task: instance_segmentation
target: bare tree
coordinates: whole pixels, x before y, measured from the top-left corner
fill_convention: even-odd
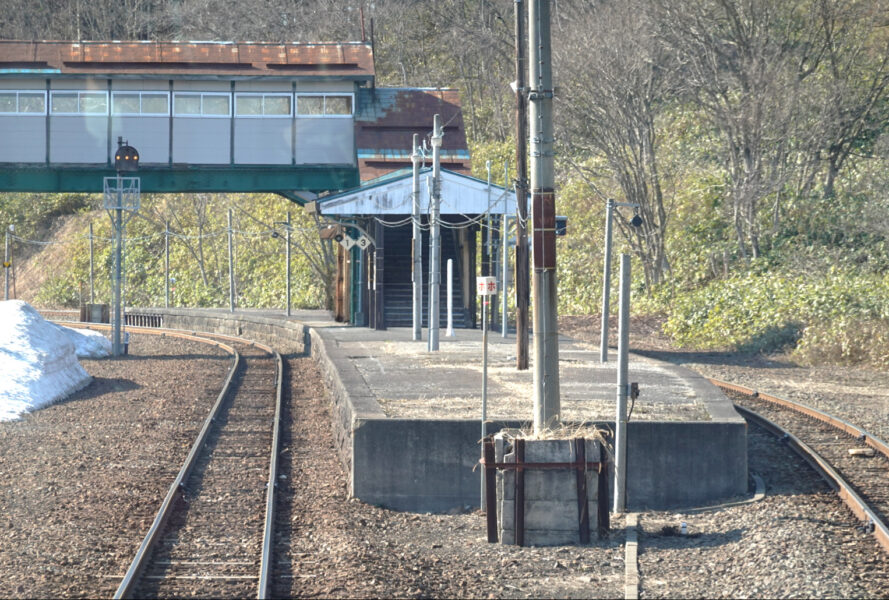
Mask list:
[[[831,198],[835,193],[835,183],[846,161],[854,151],[867,152],[873,145],[889,117],[889,103],[886,98],[889,85],[889,41],[882,31],[885,25],[887,3],[883,0],[851,1],[838,3],[827,0],[817,0],[817,15],[824,38],[824,57],[821,72],[813,86],[819,90],[819,146],[816,151],[824,164],[822,183],[824,197]]]
[[[683,81],[689,96],[705,113],[713,127],[721,133],[724,150],[724,163],[729,184],[731,216],[739,252],[743,258],[760,256],[760,232],[759,209],[764,198],[779,191],[787,180],[798,127],[806,125],[800,115],[801,84],[816,70],[824,53],[823,38],[819,33],[819,24],[808,1],[775,2],[771,0],[656,0],[652,4],[661,27],[660,39],[682,65]]]
[[[659,118],[667,107],[673,67],[655,40],[653,23],[648,19],[645,0],[627,0],[623,2],[577,3],[562,7],[554,54],[561,88],[559,107],[563,132],[558,139],[569,148],[568,157],[604,156],[611,175],[628,202],[637,203],[644,223],[638,228],[629,227],[619,215],[617,221],[626,239],[642,262],[647,288],[662,281],[669,268],[665,245],[668,214],[665,204],[658,150],[660,141]],[[590,181],[590,169],[573,160],[574,166]]]

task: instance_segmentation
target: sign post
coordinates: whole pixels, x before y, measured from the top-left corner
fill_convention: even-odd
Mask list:
[[[483,366],[481,422],[481,439],[484,440],[487,435],[486,429],[487,409],[487,366],[488,360],[487,353],[488,342],[487,319],[487,307],[491,296],[496,295],[498,291],[497,278],[488,276],[476,277],[477,289],[477,294],[483,297],[482,308],[482,321],[483,339],[482,358]],[[481,471],[481,486],[480,505],[482,510],[484,510],[485,504],[485,483],[484,470]]]

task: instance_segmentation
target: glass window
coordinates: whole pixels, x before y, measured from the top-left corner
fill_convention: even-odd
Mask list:
[[[80,96],[80,112],[90,114],[103,114],[107,113],[107,96],[103,93],[82,93]]]
[[[52,113],[78,113],[78,93],[52,93]]]
[[[227,116],[230,114],[229,103],[229,97],[221,95],[202,95],[202,115],[223,115]]]
[[[201,95],[194,95],[176,94],[174,97],[174,112],[178,115],[201,115]]]
[[[168,106],[168,97],[166,93],[143,93],[141,96],[141,114],[159,114],[166,115],[169,113]]]
[[[298,115],[321,115],[325,112],[323,108],[324,102],[324,96],[299,96],[297,102]]]
[[[140,111],[140,98],[138,93],[128,94],[113,94],[113,110],[114,114],[138,114]]]
[[[291,113],[291,96],[266,96],[264,99],[264,114],[269,115],[285,115],[289,116]]]
[[[352,115],[352,101],[351,96],[327,96],[325,99],[325,114],[330,115]]]
[[[236,114],[242,116],[258,116],[262,115],[262,108],[263,100],[262,96],[256,96],[238,95],[236,101]]]
[[[24,113],[30,113],[45,114],[45,95],[42,93],[33,93],[21,92],[19,95],[19,112]]]
[[[14,92],[10,93],[0,93],[0,113],[13,113],[17,112],[17,93]]]

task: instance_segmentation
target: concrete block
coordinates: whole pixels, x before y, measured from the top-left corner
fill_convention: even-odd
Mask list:
[[[524,489],[525,501],[545,500],[555,497],[569,497],[572,493],[576,499],[577,489],[576,471],[572,469],[568,470],[535,470],[530,468],[525,470]],[[515,471],[502,470],[498,482],[498,497],[502,499],[512,501],[515,493]],[[587,493],[589,497],[595,498],[597,494],[598,473],[594,471],[588,471],[586,475]]]
[[[576,488],[570,496],[563,496],[558,500],[525,500],[525,528],[544,531],[549,530],[561,530],[578,532],[579,528],[579,520]],[[498,504],[498,520],[501,529],[514,530],[515,526],[515,500],[501,500]],[[596,527],[597,504],[595,500],[588,501],[588,513],[590,517],[591,529],[594,536]]]
[[[578,506],[577,470],[573,468],[548,469],[531,466],[524,469],[524,501],[522,508],[524,519],[524,544],[529,545],[550,545],[579,543],[580,537],[580,516]],[[498,471],[498,520],[502,543],[514,543],[515,517],[515,491],[516,471],[505,468]],[[524,462],[541,464],[570,463],[577,461],[574,440],[525,440]],[[598,470],[588,470],[586,476],[587,513],[591,540],[597,536],[597,514]],[[498,462],[515,463],[515,453],[503,454],[511,449],[509,440],[503,440],[501,436],[495,436],[495,458],[498,451],[503,458]],[[584,440],[585,462],[596,462],[599,457],[598,444],[592,440]]]
[[[524,546],[546,546],[569,545],[578,545],[580,542],[579,531],[576,529],[572,531],[561,531],[549,530],[543,531],[526,529],[524,537]],[[516,544],[513,530],[502,530],[499,533],[500,543],[510,545]]]

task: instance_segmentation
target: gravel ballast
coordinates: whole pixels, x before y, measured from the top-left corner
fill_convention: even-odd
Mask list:
[[[231,359],[218,348],[166,338],[133,335],[129,358],[83,361],[95,383],[67,401],[0,426],[0,597],[62,596],[77,597],[111,596],[222,384]],[[335,455],[329,401],[314,363],[306,357],[288,357],[284,444],[275,591],[279,596],[326,597],[622,597],[624,589],[623,519],[614,519],[612,534],[588,547],[520,548],[486,543],[484,517],[476,511],[449,515],[399,513],[348,499],[347,476]],[[787,447],[750,427],[749,468],[764,479],[767,495],[762,501],[695,512],[646,512],[639,514],[639,568],[641,597],[886,597],[889,593],[888,557],[833,494]],[[677,535],[681,520],[687,522],[688,536]],[[755,377],[755,367],[742,365],[746,377]],[[810,370],[810,378],[817,381],[819,370]]]

